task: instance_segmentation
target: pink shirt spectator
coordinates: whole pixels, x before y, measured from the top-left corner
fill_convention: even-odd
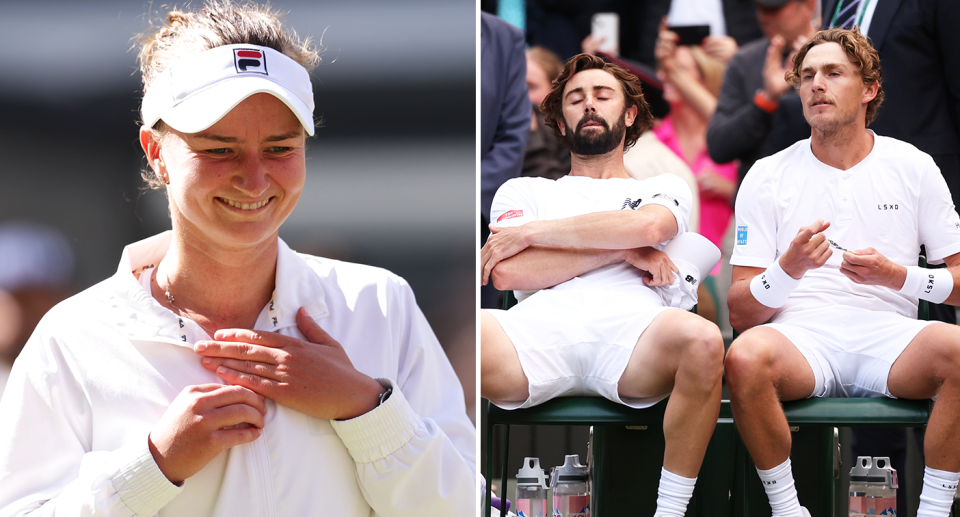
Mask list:
[[[729,200],[713,197],[704,196],[701,191],[700,200],[700,228],[699,232],[718,247],[722,247],[721,243],[728,226],[733,210]],[[705,146],[697,155],[693,162],[688,164],[696,177],[704,171],[711,169],[717,174],[732,181],[737,181],[737,161],[719,165],[713,162],[708,154]],[[659,126],[653,130],[658,139],[682,159],[684,158],[679,142],[676,137],[671,119],[668,115]],[[719,265],[710,274],[716,274],[719,270]]]

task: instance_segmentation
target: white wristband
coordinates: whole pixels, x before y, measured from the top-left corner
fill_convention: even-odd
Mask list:
[[[954,285],[953,275],[947,268],[933,269],[928,269],[917,266],[906,266],[907,272],[905,281],[899,292],[935,303],[943,303],[952,293]]]
[[[799,284],[800,280],[793,278],[784,271],[777,260],[772,264],[762,273],[754,277],[750,283],[750,290],[757,301],[766,306],[772,308],[780,308],[787,300],[790,295]]]

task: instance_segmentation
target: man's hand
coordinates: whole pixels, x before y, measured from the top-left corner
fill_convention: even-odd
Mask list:
[[[801,279],[807,270],[821,267],[832,254],[829,242],[823,233],[831,224],[819,219],[808,226],[801,228],[796,236],[792,241],[788,249],[779,259],[781,268],[794,279]]]
[[[501,227],[490,225],[491,234],[481,251],[481,285],[487,285],[493,269],[500,261],[505,260],[521,252],[531,244],[524,229],[526,225],[517,227]]]
[[[680,272],[666,253],[651,247],[643,247],[634,249],[624,250],[624,261],[645,272],[643,280],[646,285],[653,287],[669,285],[674,282],[673,272]]]
[[[332,338],[301,308],[297,314],[298,327],[308,341],[275,333],[236,329],[217,330],[214,341],[198,341],[194,350],[203,357],[202,366],[215,371],[226,382],[244,387],[287,407],[319,419],[344,420],[359,416],[375,408],[379,402],[378,397],[384,390],[378,381],[356,370],[340,344]]]
[[[854,282],[858,284],[883,286],[895,290],[901,289],[906,279],[907,273],[906,267],[893,262],[872,248],[844,252],[840,271]]]
[[[149,449],[161,471],[173,483],[178,485],[186,479],[193,476],[224,450],[237,445],[253,441],[260,436],[266,411],[263,397],[244,387],[212,384],[185,387],[167,409],[148,437]]]

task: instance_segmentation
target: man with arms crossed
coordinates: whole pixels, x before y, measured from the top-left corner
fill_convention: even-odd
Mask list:
[[[798,502],[789,459],[792,438],[779,401],[816,397],[886,397],[921,399],[938,396],[926,431],[924,485],[917,517],[947,517],[960,474],[960,445],[953,432],[960,423],[960,327],[916,320],[918,299],[959,304],[960,292],[953,289],[960,269],[960,222],[948,189],[932,158],[906,143],[868,131],[883,97],[878,54],[858,31],[833,29],[817,33],[797,54],[786,77],[798,90],[812,137],[756,163],[743,182],[736,201],[737,241],[731,262],[734,266],[729,302],[732,326],[743,333],[733,344],[726,358],[726,370],[736,424],[755,462],[775,517],[810,515]],[[928,261],[947,263],[947,269],[928,270],[917,267],[920,245],[925,245]]]
[[[492,280],[498,289],[516,289],[522,301],[509,311],[490,310],[481,312],[481,395],[506,408],[529,407],[561,395],[595,394],[632,407],[648,407],[671,394],[664,420],[666,447],[656,516],[683,516],[718,415],[721,389],[723,342],[717,326],[691,313],[666,307],[652,287],[672,284],[677,267],[657,247],[687,230],[692,193],[681,178],[665,174],[641,182],[631,179],[624,170],[623,154],[653,122],[636,77],[594,55],[582,54],[570,59],[541,107],[547,124],[572,152],[571,174],[556,180],[534,177],[511,179],[500,188],[493,201],[491,235],[481,253],[482,283]]]

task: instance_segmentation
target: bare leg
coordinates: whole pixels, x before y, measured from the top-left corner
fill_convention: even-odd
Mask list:
[[[665,452],[663,467],[672,473],[689,478],[697,476],[719,412],[722,379],[723,341],[717,326],[694,314],[676,310],[668,310],[657,316],[639,339],[626,369],[619,382],[619,395],[629,397],[646,397],[671,393],[664,418]]]
[[[956,438],[956,430],[960,424],[960,327],[936,322],[924,328],[911,342],[893,365],[888,377],[888,387],[895,397],[909,399],[925,399],[939,393],[929,420],[924,440],[925,461],[928,467],[949,472],[960,472],[960,442]]]
[[[529,382],[522,369],[516,349],[494,316],[481,309],[481,396],[495,402],[523,402],[529,397]]]
[[[737,427],[757,467],[762,470],[769,470],[785,462],[789,457],[791,446],[790,430],[780,404],[781,400],[796,400],[810,396],[815,387],[815,376],[803,355],[783,334],[769,327],[754,327],[741,335],[732,345],[726,357],[725,366],[734,417]]]

